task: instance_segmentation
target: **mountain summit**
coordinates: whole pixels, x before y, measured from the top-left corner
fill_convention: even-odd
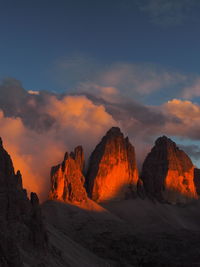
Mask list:
[[[124,138],[123,134],[118,127],[112,127],[106,134],[102,139],[93,152],[90,157],[88,170],[86,178],[87,182],[87,187],[89,195],[92,199],[98,202],[103,201],[119,199],[124,199],[136,193],[136,187],[138,180],[138,172],[136,164],[135,153],[134,147],[132,145],[129,141],[128,137]]]
[[[155,198],[160,201],[166,201],[174,203],[183,202],[188,201],[186,200],[197,198],[196,190],[194,183],[194,167],[190,159],[185,152],[179,149],[176,144],[170,139],[164,136],[157,139],[154,146],[151,151],[147,156],[143,164],[141,178],[143,181],[145,190],[148,196]]]
[[[83,175],[82,171],[84,167],[84,156],[82,147],[79,146],[75,148],[74,152],[71,152],[70,155],[66,152],[62,163],[56,166],[52,167],[51,172],[51,190],[49,195],[49,199],[56,200],[75,202],[80,202],[87,199],[87,195],[86,191],[84,187],[85,179]]]

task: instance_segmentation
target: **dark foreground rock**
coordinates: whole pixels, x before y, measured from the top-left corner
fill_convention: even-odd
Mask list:
[[[19,267],[23,267],[23,262],[19,251],[19,247],[25,250],[32,250],[45,251],[47,246],[47,235],[42,220],[38,197],[35,193],[31,193],[31,200],[28,199],[26,190],[23,188],[21,175],[19,171],[15,174],[12,161],[10,157],[3,147],[2,140],[0,142],[0,230],[1,228],[0,237],[0,266]]]

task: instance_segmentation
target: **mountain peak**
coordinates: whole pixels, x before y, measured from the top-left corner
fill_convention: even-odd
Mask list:
[[[191,160],[186,153],[178,148],[175,142],[165,136],[164,136],[157,139],[154,146],[151,151],[147,156],[143,164],[141,178],[143,181],[145,189],[148,195],[161,201],[165,200],[171,202],[183,202],[197,197],[195,188],[194,183],[194,167]]]
[[[82,173],[84,170],[85,165],[84,156],[83,148],[80,144],[79,146],[75,147],[74,152],[73,150],[70,154],[70,157],[73,158],[79,167]]]
[[[113,127],[111,128],[107,131],[106,136],[111,136],[109,135],[114,136],[119,136],[123,135],[123,134],[120,129],[119,127]]]
[[[52,167],[51,172],[51,189],[49,194],[49,198],[53,200],[57,200],[75,202],[80,202],[87,199],[87,195],[84,187],[85,179],[82,172],[84,165],[84,158],[83,149],[81,146],[77,146],[74,151],[69,154],[66,152],[62,163],[56,166]]]
[[[171,139],[164,135],[160,137],[155,141],[155,145],[158,146],[162,146],[169,145],[177,147],[175,142],[171,140]]]
[[[87,188],[90,196],[93,200],[100,201],[104,201],[114,199],[123,199],[130,195],[134,194],[136,191],[136,186],[138,179],[138,172],[136,164],[135,153],[134,148],[127,138],[125,138],[119,127],[112,127],[106,134],[101,141],[96,147],[92,154],[91,154],[88,171],[86,178],[87,182]]]

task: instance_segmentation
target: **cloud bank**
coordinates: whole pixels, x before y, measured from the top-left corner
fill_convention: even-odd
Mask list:
[[[24,186],[30,191],[36,191],[43,201],[47,195],[49,187],[49,176],[51,166],[59,163],[63,158],[64,152],[73,150],[76,145],[83,144],[87,157],[106,130],[113,125],[118,125],[109,113],[107,113],[104,106],[95,104],[85,96],[56,96],[48,93],[32,94],[25,91],[19,82],[13,79],[7,79],[1,84],[0,91],[0,130],[0,134],[3,139],[6,148],[12,157],[14,164],[16,170],[20,169],[23,176]]]
[[[37,192],[42,200],[46,199],[49,188],[50,177],[49,176],[51,166],[58,164],[62,159],[65,152],[73,150],[76,145],[83,145],[87,158],[101,138],[110,127],[115,126],[119,126],[126,135],[128,135],[133,144],[136,148],[137,157],[139,166],[152,146],[155,139],[159,136],[164,134],[169,136],[182,138],[186,140],[200,140],[200,106],[188,100],[173,99],[160,105],[154,106],[145,105],[131,98],[125,97],[118,88],[115,75],[111,76],[111,80],[116,83],[107,83],[107,86],[91,82],[82,84],[79,90],[76,94],[57,94],[49,92],[29,91],[25,90],[20,82],[14,79],[8,78],[1,82],[0,87],[0,134],[3,139],[5,148],[7,149],[13,159],[15,170],[20,169],[23,176],[24,185],[28,190]],[[196,159],[200,156],[197,144],[195,147],[186,147],[186,151]],[[148,84],[144,92],[149,89]],[[166,80],[172,79],[167,76]]]

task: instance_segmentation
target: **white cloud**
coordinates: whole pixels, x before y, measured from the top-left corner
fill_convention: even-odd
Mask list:
[[[193,99],[195,97],[200,97],[200,78],[197,78],[191,86],[187,87],[182,90],[182,97],[186,99]]]
[[[28,93],[32,95],[39,95],[41,93],[39,91],[29,90]]]

